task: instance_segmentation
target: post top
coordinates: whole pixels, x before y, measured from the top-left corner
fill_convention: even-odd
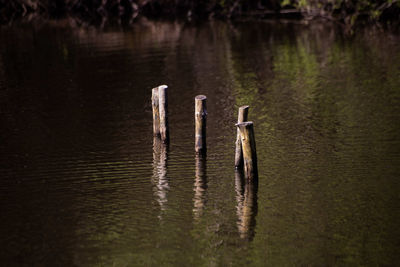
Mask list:
[[[162,85],[158,86],[158,89],[166,89],[169,87],[166,85]]]
[[[254,125],[253,124],[253,122],[251,121],[246,121],[248,122],[243,122],[235,124],[236,126],[241,127],[246,127]]]
[[[198,95],[194,98],[197,100],[204,100],[208,98],[204,95]]]
[[[249,105],[244,105],[240,107],[238,108],[240,109],[248,109],[249,107]]]

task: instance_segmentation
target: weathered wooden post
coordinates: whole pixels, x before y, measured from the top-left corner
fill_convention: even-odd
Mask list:
[[[206,102],[207,98],[203,95],[199,95],[195,97],[195,149],[196,153],[201,154],[205,154],[206,152],[206,116],[207,118]]]
[[[254,133],[253,122],[244,122],[236,124],[240,131],[242,145],[243,157],[244,167],[244,171],[245,175],[248,180],[253,180],[257,179],[258,175],[257,162],[256,148],[255,139]]]
[[[164,85],[162,85],[158,87],[159,106],[160,126],[160,132],[161,138],[165,144],[169,142],[169,140],[168,111],[168,99],[167,90],[168,86]]]
[[[152,89],[152,101],[153,119],[153,135],[159,137],[160,137],[160,122],[159,103],[159,91],[158,87]]]
[[[240,131],[238,127],[237,132],[236,144],[235,153],[235,168],[238,169],[242,169],[243,167],[243,157],[241,140],[240,135]],[[250,106],[247,105],[239,107],[238,116],[238,123],[246,122],[248,118],[248,113],[249,107]]]

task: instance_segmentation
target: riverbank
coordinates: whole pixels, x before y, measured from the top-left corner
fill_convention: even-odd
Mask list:
[[[23,18],[32,19],[37,17],[54,19],[68,17],[73,17],[86,23],[97,24],[103,21],[116,18],[130,24],[140,17],[197,20],[210,18],[225,19],[245,19],[249,18],[262,19],[292,19],[301,20],[324,19],[337,22],[351,28],[359,24],[371,24],[398,25],[400,21],[400,0],[357,1],[351,0],[344,1],[340,0],[333,1],[320,0],[316,1],[306,0],[250,0],[246,1],[232,0],[223,1],[217,0],[198,1],[140,0],[99,0],[95,1],[81,0],[57,0],[53,1],[41,0],[18,0],[12,1],[0,0],[0,23],[5,24]]]

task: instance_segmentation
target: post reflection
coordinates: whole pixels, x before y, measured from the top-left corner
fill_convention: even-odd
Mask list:
[[[258,179],[254,179],[254,181],[251,181],[244,178],[243,171],[237,170],[235,172],[235,185],[237,204],[237,212],[238,220],[237,224],[240,237],[250,241],[254,238],[255,232],[256,221],[256,217],[258,209],[257,198],[258,183]]]
[[[168,197],[169,185],[167,177],[167,172],[168,150],[168,145],[163,143],[160,138],[154,137],[153,140],[153,173],[152,182],[154,186],[154,193],[156,200],[160,206],[160,210],[163,211],[166,209],[166,205],[168,201]],[[161,213],[159,217],[161,220]]]
[[[206,157],[207,156],[199,154],[201,155],[196,155],[196,163],[195,161],[196,167],[194,189],[195,192],[193,202],[194,200],[194,206],[193,211],[194,215],[194,219],[197,220],[201,218],[206,202],[207,179],[206,174]]]

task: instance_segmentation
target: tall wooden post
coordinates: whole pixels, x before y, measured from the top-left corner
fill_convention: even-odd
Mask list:
[[[201,154],[207,153],[206,152],[206,116],[207,118],[206,102],[207,98],[203,95],[199,95],[195,97],[195,149],[196,153]]]
[[[235,168],[238,169],[242,169],[243,167],[243,157],[241,140],[240,135],[240,131],[238,128],[237,130],[236,146],[235,151]],[[246,122],[248,118],[249,105],[246,105],[244,106],[239,107],[238,116],[238,123]]]
[[[237,126],[239,128],[241,137],[243,155],[244,167],[244,171],[245,175],[248,180],[252,180],[257,179],[258,174],[256,149],[255,138],[254,133],[253,122],[249,121],[251,122],[246,122],[238,123]]]
[[[169,142],[169,135],[168,114],[168,99],[167,90],[168,86],[164,85],[162,85],[158,87],[159,92],[159,105],[160,125],[160,132],[161,138],[165,144]]]
[[[159,103],[159,91],[158,87],[152,89],[152,101],[153,119],[153,135],[159,137],[160,135],[160,122]]]

